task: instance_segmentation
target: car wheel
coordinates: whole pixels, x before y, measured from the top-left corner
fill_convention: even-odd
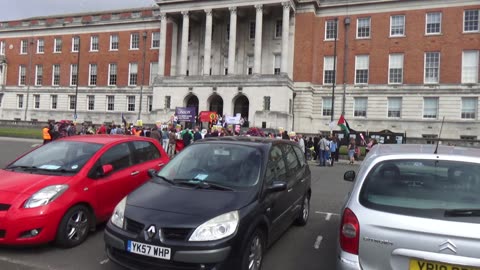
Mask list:
[[[85,206],[81,205],[77,205],[68,210],[62,219],[59,226],[57,231],[56,242],[57,245],[64,248],[69,248],[74,247],[82,243],[87,238],[89,231],[91,222],[90,221],[91,214],[89,209]]]
[[[310,214],[310,199],[308,195],[306,194],[303,199],[302,207],[298,217],[295,222],[296,224],[300,226],[304,226],[307,224]]]
[[[263,260],[264,250],[266,250],[266,246],[265,236],[262,231],[257,229],[250,237],[247,243],[244,247],[242,258],[242,265],[241,270],[260,270],[262,266]]]

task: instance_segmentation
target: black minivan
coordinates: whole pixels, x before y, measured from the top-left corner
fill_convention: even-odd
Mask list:
[[[268,139],[259,137],[221,137],[201,140],[186,148],[159,172],[150,172],[152,179],[123,199],[117,206],[106,228],[105,237],[107,255],[112,261],[131,269],[201,269],[256,270],[261,269],[265,250],[271,244],[293,223],[304,225],[308,222],[311,191],[311,173],[303,153],[296,143],[285,140]]]

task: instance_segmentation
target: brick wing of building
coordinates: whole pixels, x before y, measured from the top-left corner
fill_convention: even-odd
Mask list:
[[[19,120],[76,119],[80,122],[121,122],[122,112],[131,123],[140,118],[145,123],[169,120],[177,107],[196,107],[197,112],[214,111],[221,115],[234,115],[240,113],[250,126],[270,128],[282,127],[302,133],[316,133],[329,130],[329,124],[344,114],[352,129],[366,131],[390,130],[407,133],[409,137],[428,138],[435,137],[439,130],[441,121],[445,116],[444,137],[454,139],[476,139],[480,131],[478,118],[480,27],[480,4],[474,0],[388,0],[351,0],[283,1],[279,0],[195,1],[157,0],[158,8],[152,8],[34,18],[0,23],[0,119]]]

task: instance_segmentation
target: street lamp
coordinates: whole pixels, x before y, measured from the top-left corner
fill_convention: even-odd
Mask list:
[[[76,80],[75,95],[74,114],[74,120],[76,123],[77,115],[77,111],[78,95],[79,77],[80,63],[81,45],[81,41],[80,36],[76,36],[76,39],[78,39],[78,56],[77,61]]]
[[[28,48],[29,60],[27,76],[27,88],[26,99],[24,117],[24,121],[28,120],[27,119],[27,116],[29,104],[29,99],[30,89],[32,82],[31,78],[32,74],[32,58],[34,51],[34,39],[32,38],[31,37],[28,41]]]
[[[333,122],[334,118],[334,113],[335,95],[336,77],[337,77],[336,66],[337,49],[338,29],[338,18],[335,18],[335,33],[334,46],[334,50],[333,65],[334,75],[332,89],[332,93],[331,112],[331,122]]]
[[[138,116],[137,120],[141,120],[141,116],[143,99],[143,92],[145,73],[146,52],[146,48],[147,42],[146,43],[147,37],[147,32],[143,32],[142,36],[143,38],[143,42],[144,46],[143,51],[143,57],[141,81],[140,95],[140,99]]]

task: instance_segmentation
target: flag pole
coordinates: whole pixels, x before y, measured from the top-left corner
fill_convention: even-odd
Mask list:
[[[335,95],[336,77],[337,72],[336,71],[336,65],[337,49],[338,29],[338,18],[335,18],[335,31],[334,48],[334,52],[333,65],[334,75],[332,89],[332,93],[331,112],[331,122],[335,121],[334,120],[334,113]]]

